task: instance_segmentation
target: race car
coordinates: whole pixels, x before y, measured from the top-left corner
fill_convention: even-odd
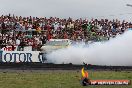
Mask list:
[[[46,55],[47,54],[48,54],[56,50],[57,50],[70,47],[72,43],[72,41],[68,39],[49,39],[51,40],[47,41],[45,45],[41,47],[41,53],[43,56],[43,60],[46,61],[47,60]]]
[[[55,50],[56,50],[69,47],[72,43],[71,40],[67,39],[49,39],[51,40],[47,41],[45,45],[41,47],[41,50],[47,53],[49,53]]]

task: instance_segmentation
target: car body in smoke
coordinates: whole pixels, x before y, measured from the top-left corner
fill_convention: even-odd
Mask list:
[[[47,41],[45,45],[41,47],[42,51],[47,52],[45,53],[49,53],[55,50],[56,50],[69,47],[72,43],[71,40],[67,39],[49,39],[51,40]]]
[[[43,54],[43,58],[46,59],[47,59],[46,56],[46,54],[48,54],[56,50],[57,50],[70,47],[72,45],[72,41],[68,39],[49,39],[51,40],[47,41],[45,45],[41,47],[41,53]]]

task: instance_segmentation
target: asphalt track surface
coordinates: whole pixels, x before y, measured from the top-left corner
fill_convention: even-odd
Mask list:
[[[18,71],[16,70],[21,71],[27,71],[25,70],[29,71],[27,70],[32,71],[36,71],[34,70],[38,71],[53,70],[79,70],[83,67],[85,67],[85,69],[92,70],[105,70],[105,71],[109,70],[118,71],[127,70],[132,71],[132,66],[102,66],[85,64],[81,65],[74,65],[70,63],[71,64],[61,64],[45,63],[0,63],[0,71],[15,71],[13,70]]]

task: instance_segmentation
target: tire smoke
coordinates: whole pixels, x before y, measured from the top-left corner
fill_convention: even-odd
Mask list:
[[[62,49],[58,50],[51,53],[47,55],[48,60],[54,63],[59,64],[65,63],[65,64],[69,63],[76,64],[82,64],[84,62],[88,64],[96,65],[100,65],[115,66],[132,66],[132,31],[126,31],[124,34],[120,35],[119,35],[115,38],[108,40],[110,41],[104,42],[98,42],[91,44],[86,47],[84,47],[81,45],[77,45],[69,47],[70,48]]]

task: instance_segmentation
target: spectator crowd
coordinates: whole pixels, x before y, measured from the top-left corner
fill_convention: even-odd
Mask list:
[[[89,19],[91,20],[83,19],[75,19],[69,18],[65,19],[54,17],[47,18],[45,17],[35,17],[29,16],[31,17],[25,17],[12,15],[12,17],[9,13],[9,15],[4,15],[0,16],[0,44],[3,45],[16,45],[31,46],[35,48],[36,47],[44,44],[50,39],[69,39],[75,41],[85,41],[83,42],[92,41],[102,41],[109,40],[109,39],[121,34],[128,30],[132,28],[132,23],[130,22],[124,21],[126,20],[121,21],[117,19],[110,20],[106,19]]]

